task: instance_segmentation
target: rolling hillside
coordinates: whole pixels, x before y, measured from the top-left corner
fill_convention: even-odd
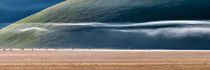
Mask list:
[[[0,44],[1,48],[18,48],[22,47],[29,48],[89,48],[100,48],[123,49],[210,49],[209,44],[210,40],[209,35],[210,30],[209,27],[209,21],[204,20],[209,20],[210,16],[209,9],[210,5],[208,0],[149,0],[68,0],[56,5],[51,7],[40,12],[25,18],[7,27],[0,31]],[[173,21],[159,21],[161,20],[175,20]],[[178,20],[189,20],[187,21],[176,21]],[[150,22],[152,21],[158,21],[156,22]],[[197,21],[190,21],[195,20]]]
[[[147,21],[168,20],[195,20],[204,19],[202,20],[210,19],[210,12],[209,14],[210,8],[209,10],[210,5],[208,0],[204,0],[200,1],[196,0],[119,0],[72,0],[68,0],[64,2],[38,13],[26,18],[19,21],[17,22],[23,23],[21,22],[30,23],[39,23],[43,22],[45,23],[50,22],[57,23],[61,23],[82,22],[139,22]]]

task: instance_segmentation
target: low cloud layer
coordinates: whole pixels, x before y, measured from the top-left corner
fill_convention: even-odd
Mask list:
[[[116,31],[126,33],[136,33],[145,34],[151,37],[157,37],[162,35],[163,36],[170,38],[186,37],[191,36],[195,36],[199,37],[205,35],[209,35],[210,33],[210,22],[208,21],[195,21],[197,20],[191,21],[182,20],[179,20],[175,21],[158,21],[154,22],[136,23],[53,23],[48,25],[50,25],[60,27],[81,27],[79,26],[83,27],[78,29],[80,30],[84,30],[86,29],[93,30]]]
[[[152,29],[143,29],[142,31],[142,29],[126,30],[112,30],[114,31],[118,31],[128,33],[142,33],[147,35],[151,37],[166,36],[164,37],[171,38],[175,38],[186,37],[193,36],[198,37],[202,37],[204,35],[210,35],[210,28],[204,28],[198,27],[200,28],[191,27],[187,27],[189,28],[168,28]]]
[[[34,43],[34,45],[43,47],[50,46],[48,47],[73,48],[99,48],[106,49],[104,48],[115,49],[198,49],[210,49],[210,43],[209,45],[210,39],[210,22],[207,20],[198,20],[190,21],[182,20],[179,20],[175,21],[159,21],[140,23],[85,23],[36,23],[18,24],[11,25],[18,28],[19,29],[11,29],[9,30],[16,31],[18,32],[10,32],[10,34],[13,33],[15,34],[12,36],[22,36],[20,37],[14,37],[24,39],[28,37],[32,38],[31,37],[40,42],[40,44]],[[20,40],[18,39],[14,39],[14,41],[16,40]],[[10,31],[5,31],[8,32]]]
[[[206,20],[200,21],[193,20],[193,21],[181,20],[179,20],[175,21],[157,21],[153,22],[137,23],[95,23],[97,22],[89,23],[50,23],[44,24],[40,23],[33,23],[35,24],[40,26],[32,27],[31,27],[20,29],[21,32],[32,31],[56,31],[56,29],[51,29],[43,28],[43,26],[47,26],[54,27],[58,29],[67,28],[75,28],[75,29],[72,30],[78,30],[78,32],[82,31],[84,30],[88,32],[89,31],[99,30],[107,32],[115,32],[130,33],[141,34],[139,35],[144,34],[150,37],[153,37],[164,36],[168,38],[173,38],[186,37],[190,36],[201,37],[204,35],[210,35],[210,21]],[[31,22],[29,25],[32,24]],[[68,30],[71,31],[72,29]],[[74,27],[79,27],[77,28]]]

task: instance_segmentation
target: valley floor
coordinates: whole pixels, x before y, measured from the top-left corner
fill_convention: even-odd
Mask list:
[[[210,51],[157,51],[137,51],[139,50],[133,51],[107,51],[99,50],[101,51],[93,50],[41,50],[33,50],[35,51],[29,50],[22,51],[18,50],[14,50],[12,51],[0,51],[0,70],[210,70]]]

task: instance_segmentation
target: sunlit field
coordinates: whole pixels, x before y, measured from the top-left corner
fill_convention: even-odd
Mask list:
[[[148,70],[200,70],[209,70],[210,68],[210,51],[177,51],[157,50],[96,50],[92,49],[76,50],[78,49],[72,50],[73,49],[65,50],[59,49],[55,50],[49,49],[37,49],[11,50],[11,52],[8,48],[7,50],[1,50],[0,53],[0,70],[141,70],[139,69]]]

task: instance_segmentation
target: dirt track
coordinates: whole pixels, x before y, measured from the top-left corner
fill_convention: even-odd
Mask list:
[[[145,70],[210,70],[210,51],[81,51],[55,51],[51,50],[47,51],[31,51],[27,50],[29,51],[0,51],[0,70],[140,70],[138,69]]]

